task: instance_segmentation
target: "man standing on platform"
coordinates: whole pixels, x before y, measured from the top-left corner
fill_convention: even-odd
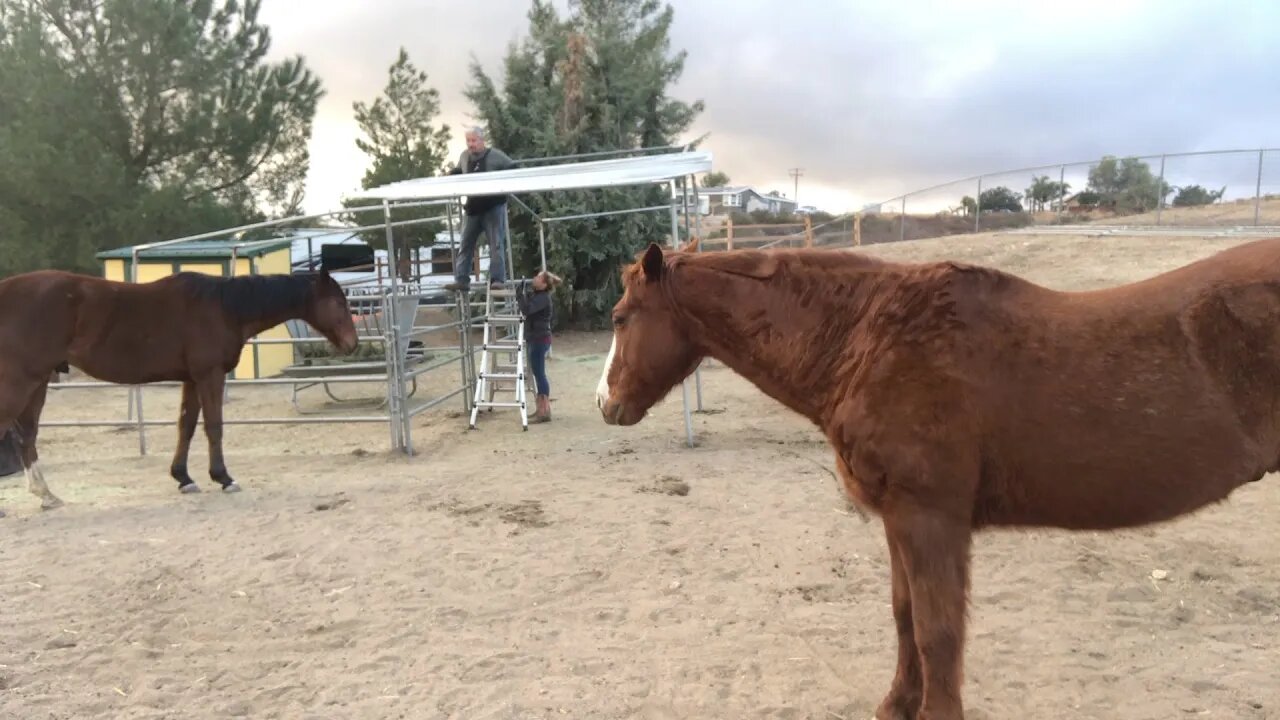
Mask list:
[[[445,285],[446,289],[466,291],[470,289],[471,266],[476,253],[476,243],[482,229],[487,238],[490,252],[489,266],[490,286],[495,289],[503,287],[505,280],[505,268],[507,233],[507,217],[506,194],[482,196],[468,195],[464,207],[465,219],[460,246],[454,269],[455,282]],[[465,133],[467,149],[462,153],[456,166],[450,171],[450,175],[510,169],[514,166],[513,160],[499,149],[487,147],[483,128],[473,127]]]

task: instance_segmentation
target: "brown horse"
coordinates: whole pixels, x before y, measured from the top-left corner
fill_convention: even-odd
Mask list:
[[[63,503],[50,492],[39,467],[36,444],[39,422],[52,372],[72,364],[98,380],[129,385],[166,381],[183,382],[177,446],[169,472],[184,493],[200,491],[187,472],[188,450],[202,409],[209,445],[209,475],[229,493],[240,489],[226,469],[222,451],[222,405],[225,377],[239,363],[242,350],[251,337],[292,318],[307,322],[344,353],[356,349],[357,335],[342,288],[328,274],[262,275],[222,278],[196,273],[179,273],[148,283],[125,283],[46,269],[0,280],[0,436],[15,428],[30,491],[42,499],[42,508],[54,509]]]
[[[881,516],[888,543],[898,650],[896,677],[875,716],[883,720],[963,719],[962,671],[972,532],[993,526],[1109,530],[1167,521],[1225,499],[1236,489],[1280,468],[1280,239],[1245,244],[1145,281],[1093,292],[1057,292],[1000,271],[951,262],[901,265],[850,252],[799,250],[665,255],[656,244],[623,273],[624,295],[613,310],[614,339],[596,397],[606,423],[633,426],[705,357],[713,357],[822,429],[834,451],[842,483],[853,503]]]

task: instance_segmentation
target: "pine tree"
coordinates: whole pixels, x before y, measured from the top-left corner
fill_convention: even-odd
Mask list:
[[[668,88],[682,73],[686,53],[670,51],[669,34],[674,12],[655,0],[572,0],[563,19],[547,0],[532,0],[528,35],[507,50],[501,87],[475,62],[467,95],[487,125],[491,143],[516,159],[673,145],[704,107],[701,102],[687,103],[668,96]],[[581,327],[603,324],[620,294],[618,269],[652,241],[661,242],[671,231],[666,213],[643,213],[555,223],[547,239],[547,264],[567,281],[558,299],[560,319]],[[545,217],[664,204],[670,199],[666,189],[648,187],[555,192],[520,198]],[[518,274],[528,275],[540,268],[537,227],[521,209],[511,208],[512,247]]]
[[[309,160],[307,145],[321,88],[300,57],[265,63],[270,44],[269,31],[257,21],[259,1],[94,0],[5,0],[0,3],[0,98],[4,98],[0,140],[0,223],[8,230],[0,240],[0,272],[11,273],[45,266],[95,272],[94,252],[108,247],[160,240],[294,212],[300,203]]]
[[[361,182],[365,189],[397,181],[438,175],[445,170],[450,129],[446,124],[436,127],[434,123],[440,111],[438,91],[429,85],[427,73],[419,70],[412,64],[405,48],[400,48],[397,58],[388,69],[388,80],[382,94],[371,103],[355,102],[353,107],[357,123],[365,137],[356,139],[356,146],[373,160]],[[443,224],[436,222],[400,227],[394,230],[399,259],[403,263],[411,249],[432,244],[435,234],[443,230]],[[439,206],[392,210],[392,222],[437,216],[443,212]],[[385,230],[366,233],[364,239],[374,247],[385,248]],[[362,225],[376,222],[368,213],[354,220]],[[365,205],[366,201],[356,201],[354,205]]]

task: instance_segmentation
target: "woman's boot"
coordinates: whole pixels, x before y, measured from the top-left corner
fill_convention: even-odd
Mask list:
[[[538,423],[548,422],[550,419],[550,413],[548,397],[540,394],[536,396],[536,408],[534,416],[531,418],[531,422]]]

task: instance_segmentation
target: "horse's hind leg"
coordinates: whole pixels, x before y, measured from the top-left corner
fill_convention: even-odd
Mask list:
[[[184,493],[195,493],[200,491],[188,472],[188,460],[190,444],[194,436],[201,408],[200,398],[195,383],[190,380],[183,383],[180,415],[178,423],[178,441],[171,465],[170,474],[178,483],[180,491]]]
[[[914,639],[920,655],[920,671],[923,689],[920,709],[914,720],[962,720],[964,716],[962,698],[962,677],[971,539],[971,527],[965,520],[935,510],[916,507],[898,508],[883,515],[891,546],[896,545],[910,590],[910,609]]]
[[[221,374],[216,374],[198,383],[199,399],[205,422],[205,429],[209,444],[209,469],[210,477],[221,485],[225,492],[238,492],[241,488],[228,473],[225,463],[222,446],[223,430],[222,406],[225,376]]]
[[[47,391],[47,383],[40,385],[28,402],[27,406],[19,416],[16,425],[22,446],[22,457],[28,483],[28,491],[41,498],[41,509],[49,510],[61,507],[64,503],[51,492],[44,478],[42,470],[39,465],[39,458],[37,444],[40,417],[45,403]]]
[[[888,545],[892,577],[892,608],[897,632],[898,652],[897,669],[889,692],[876,712],[876,720],[915,720],[921,704],[923,692],[920,657],[915,638],[911,591],[901,552],[893,537],[888,536]]]

